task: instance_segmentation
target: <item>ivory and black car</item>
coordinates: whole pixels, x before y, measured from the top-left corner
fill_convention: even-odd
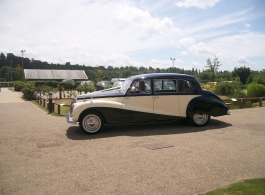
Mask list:
[[[209,121],[211,116],[218,116],[230,114],[227,106],[216,94],[210,91],[202,89],[197,79],[190,75],[170,73],[155,73],[151,74],[145,74],[128,77],[120,89],[100,91],[77,96],[73,100],[68,114],[66,118],[69,123],[79,123],[81,129],[90,134],[96,133],[103,128],[104,124],[126,123],[135,122],[141,122],[163,120],[170,120],[180,118],[187,118],[194,126],[205,126]]]

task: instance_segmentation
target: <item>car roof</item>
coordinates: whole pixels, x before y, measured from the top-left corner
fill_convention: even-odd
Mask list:
[[[194,77],[190,75],[183,74],[173,73],[153,73],[149,74],[144,74],[132,76],[130,78],[134,80],[135,79],[144,79],[153,78],[157,79],[168,78],[193,78],[194,80]]]

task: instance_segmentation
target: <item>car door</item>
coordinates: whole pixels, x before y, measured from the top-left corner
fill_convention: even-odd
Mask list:
[[[135,122],[148,121],[153,120],[153,99],[151,91],[151,81],[152,80],[149,79],[145,80],[140,80],[134,81],[126,95],[125,95],[122,107],[122,118],[123,122]]]
[[[156,120],[160,120],[174,118],[178,116],[179,116],[179,96],[177,92],[176,82],[178,82],[174,79],[155,79],[153,80],[154,86],[154,93],[153,97],[154,103],[154,119]]]
[[[180,111],[179,116],[184,117],[186,117],[187,107],[190,101],[196,97],[200,96],[199,94],[195,93],[195,91],[192,82],[186,79],[179,79],[178,82],[178,87],[179,99]]]

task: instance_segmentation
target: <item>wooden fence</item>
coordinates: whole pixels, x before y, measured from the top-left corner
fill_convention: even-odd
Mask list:
[[[255,97],[251,98],[233,98],[224,100],[225,104],[226,103],[231,110],[232,106],[237,105],[237,107],[241,109],[243,108],[250,107],[250,106],[246,104],[248,103],[249,105],[249,101],[252,105],[252,102],[258,102],[258,106],[261,107],[262,107],[262,101],[265,100],[265,97]],[[49,100],[48,98],[44,98],[38,95],[36,96],[36,100],[40,105],[49,110]],[[70,105],[62,104],[57,104],[53,99],[52,101],[52,112],[59,114],[61,114],[61,106],[70,107]]]
[[[62,106],[69,107],[70,107],[70,105],[62,104],[57,104],[53,99],[52,101],[52,112],[59,114],[61,114],[61,108]],[[48,98],[44,98],[38,95],[36,97],[36,101],[42,106],[45,108],[47,108],[49,111],[49,100]]]
[[[224,100],[224,101],[229,107],[233,105],[239,105],[237,106],[241,109],[247,107],[248,107],[249,102],[251,104],[255,102],[258,102],[259,107],[262,107],[262,101],[265,100],[265,97],[257,97],[247,98],[241,97],[243,98],[232,98],[228,100]]]

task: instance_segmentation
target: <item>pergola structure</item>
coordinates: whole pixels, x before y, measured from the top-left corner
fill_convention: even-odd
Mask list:
[[[87,80],[88,78],[84,70],[55,70],[51,69],[47,70],[43,69],[24,69],[24,73],[26,81],[27,80],[62,80],[66,79],[81,80]]]

